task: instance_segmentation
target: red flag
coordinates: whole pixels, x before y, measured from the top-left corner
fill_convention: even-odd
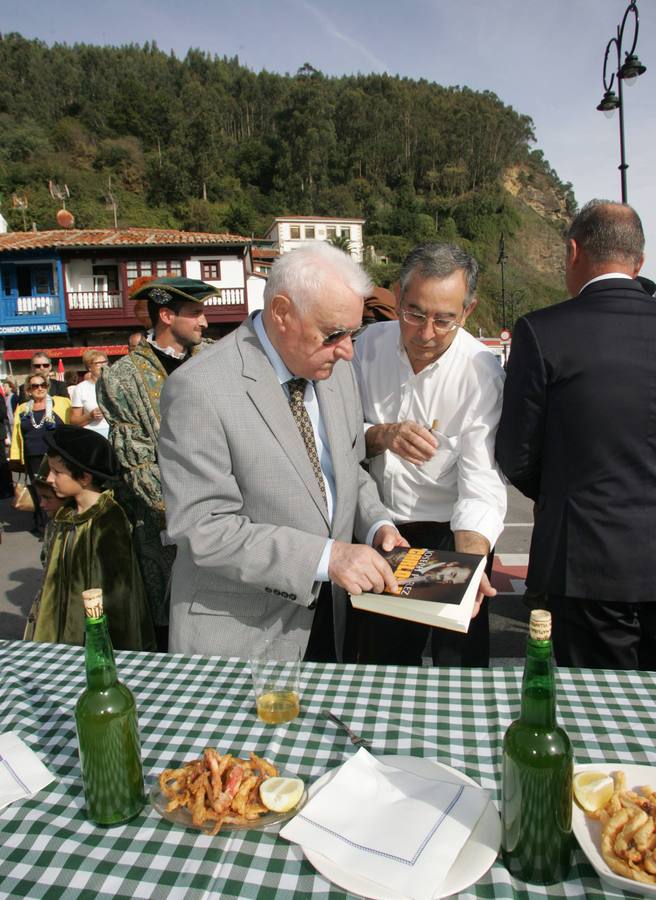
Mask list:
[[[61,357],[58,362],[57,369],[56,379],[60,381],[65,381],[65,370],[63,362]]]

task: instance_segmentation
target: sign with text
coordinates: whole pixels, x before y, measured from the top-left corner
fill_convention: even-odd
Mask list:
[[[68,327],[66,323],[49,323],[45,324],[15,325],[8,325],[0,326],[0,336],[7,335],[47,334],[52,333],[64,333],[68,331]]]

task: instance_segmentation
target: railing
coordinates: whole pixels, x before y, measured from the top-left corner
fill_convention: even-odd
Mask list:
[[[59,300],[58,296],[44,295],[38,296],[19,296],[14,299],[5,300],[5,308],[6,312],[10,317],[17,316],[51,316],[59,313]]]
[[[206,300],[204,305],[209,306],[242,305],[245,303],[245,293],[243,288],[220,288],[221,292],[220,296],[213,296]]]
[[[121,291],[78,291],[78,292],[68,292],[68,305],[70,310],[98,310],[119,309],[123,309],[123,299]]]

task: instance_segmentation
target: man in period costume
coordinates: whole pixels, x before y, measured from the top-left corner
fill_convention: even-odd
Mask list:
[[[553,645],[557,663],[561,666],[656,670],[656,556],[653,549],[656,514],[656,307],[637,277],[643,262],[644,234],[639,217],[629,205],[594,199],[579,212],[567,233],[566,284],[572,299],[523,315],[515,325],[496,446],[497,459],[509,480],[537,505],[526,580],[529,591],[546,593],[553,620]]]
[[[169,538],[178,545],[171,590],[171,649],[176,652],[247,656],[268,638],[283,637],[314,661],[343,659],[348,607],[346,593],[397,587],[390,566],[369,544],[389,550],[403,542],[378,497],[375,485],[359,464],[364,455],[362,413],[351,365],[353,337],[361,330],[364,298],[371,291],[368,277],[347,254],[323,242],[282,255],[274,264],[265,289],[264,308],[169,379],[162,396],[162,427],[159,445]],[[203,397],[199,384],[217,385],[210,399]]]
[[[147,313],[151,326],[146,339],[113,366],[105,368],[96,388],[99,406],[110,425],[110,440],[122,469],[123,485],[117,494],[134,526],[135,545],[157,633],[159,649],[166,650],[168,635],[168,585],[176,547],[163,544],[161,538],[165,525],[165,508],[162,494],[157,449],[160,425],[160,392],[169,375],[183,364],[204,345],[202,334],[207,325],[202,304],[207,298],[218,293],[217,289],[201,281],[178,277],[164,277],[142,281],[133,288],[131,295],[136,301],[134,314],[143,321]]]

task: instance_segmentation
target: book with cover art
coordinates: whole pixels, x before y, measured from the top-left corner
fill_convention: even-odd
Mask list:
[[[397,593],[365,593],[350,596],[352,605],[356,608],[465,633],[468,629],[482,574],[485,568],[486,556],[422,548],[396,548],[388,552],[381,552],[392,568],[399,587]]]

